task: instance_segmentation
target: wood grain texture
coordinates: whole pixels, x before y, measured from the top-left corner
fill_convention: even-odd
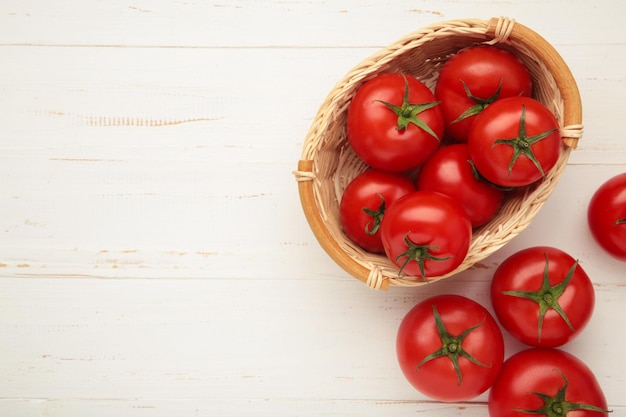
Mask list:
[[[489,279],[500,262],[515,251],[533,245],[554,245],[574,255],[592,278],[598,299],[592,322],[582,335],[564,348],[584,360],[597,375],[616,416],[625,415],[626,364],[620,350],[624,340],[614,330],[626,327],[624,264],[611,259],[593,244],[585,224],[586,205],[596,187],[611,176],[626,171],[626,148],[620,133],[626,47],[622,18],[626,3],[617,0],[596,4],[580,1],[341,1],[63,1],[3,1],[0,10],[0,416],[291,416],[486,415],[486,394],[466,404],[442,404],[430,401],[408,386],[395,362],[394,337],[401,319],[414,304],[428,296],[443,293],[465,294],[488,306]],[[376,293],[342,271],[319,247],[302,214],[294,175],[303,140],[317,109],[334,83],[365,57],[411,31],[440,20],[507,15],[543,34],[561,53],[577,80],[583,103],[584,136],[556,190],[532,225],[509,245],[467,272],[432,286]],[[507,356],[523,348],[507,336]]]

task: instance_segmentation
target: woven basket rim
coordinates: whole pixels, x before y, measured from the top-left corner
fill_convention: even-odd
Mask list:
[[[577,84],[569,68],[555,48],[535,31],[510,19],[501,17],[488,20],[474,19],[450,20],[429,25],[406,35],[387,47],[376,52],[349,71],[328,95],[320,107],[303,145],[302,155],[294,174],[297,180],[301,204],[310,227],[321,246],[334,261],[348,273],[375,289],[386,289],[390,286],[418,286],[426,283],[413,277],[399,277],[396,272],[382,268],[365,266],[366,262],[359,262],[342,248],[327,223],[327,217],[318,203],[317,178],[320,169],[316,164],[319,148],[318,141],[325,131],[327,120],[334,118],[332,113],[345,111],[338,103],[349,88],[353,90],[378,71],[385,62],[396,58],[412,48],[416,42],[423,42],[449,35],[475,37],[484,43],[507,45],[517,49],[525,49],[540,58],[541,62],[552,76],[563,101],[563,109],[561,134],[564,149],[557,165],[545,180],[530,191],[526,218],[520,220],[511,230],[503,231],[504,239],[492,242],[477,253],[470,253],[464,263],[454,271],[443,276],[429,278],[429,283],[449,277],[467,269],[497,250],[526,228],[543,205],[556,185],[566,165],[571,150],[575,149],[583,131],[582,118],[582,105]],[[480,236],[472,241],[472,246],[477,247],[491,236]]]

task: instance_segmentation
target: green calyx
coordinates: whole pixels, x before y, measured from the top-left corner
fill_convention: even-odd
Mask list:
[[[369,235],[373,235],[377,233],[379,229],[386,210],[386,202],[383,196],[378,193],[378,197],[381,199],[381,203],[378,208],[374,210],[364,207],[362,209],[368,216],[372,217],[372,221],[369,221],[365,226],[365,233]]]
[[[606,413],[613,412],[593,405],[582,403],[576,403],[568,401],[565,398],[568,385],[568,381],[564,374],[558,370],[554,370],[560,374],[564,381],[563,387],[559,389],[556,395],[552,397],[546,394],[537,392],[532,392],[531,394],[535,395],[541,399],[544,403],[542,407],[533,410],[525,409],[513,409],[515,411],[533,414],[544,415],[548,417],[565,417],[570,411],[579,410],[597,411],[598,412]]]
[[[438,350],[430,354],[420,361],[416,368],[418,369],[425,363],[440,357],[448,357],[452,361],[458,380],[458,385],[462,385],[462,375],[459,364],[459,357],[464,357],[476,365],[489,368],[491,364],[485,364],[479,361],[463,349],[462,345],[465,338],[474,330],[481,326],[484,322],[484,320],[476,325],[467,329],[457,336],[450,335],[447,330],[435,305],[433,305],[433,312],[438,333],[442,343],[442,347]]]
[[[449,259],[449,257],[437,257],[431,254],[429,250],[438,250],[438,246],[426,245],[419,245],[414,243],[408,238],[409,232],[404,235],[404,240],[408,247],[406,251],[402,253],[395,258],[396,264],[401,257],[406,257],[399,271],[400,276],[408,263],[415,260],[418,264],[422,278],[426,281],[425,270],[425,260],[442,261]]]
[[[619,219],[615,221],[614,226],[617,226],[622,224],[626,224],[626,218],[622,218],[624,219]]]
[[[484,110],[488,106],[497,100],[501,92],[503,81],[501,77],[498,87],[494,93],[489,97],[485,99],[478,97],[474,96],[467,85],[463,80],[459,80],[462,84],[466,94],[468,98],[474,102],[475,104],[471,106],[455,119],[452,123],[456,123],[461,121],[465,119],[478,114]]]
[[[479,172],[474,163],[471,159],[466,160],[470,166],[472,171],[472,175],[477,181],[485,183],[501,191],[510,191],[514,188],[512,187],[506,187],[495,184],[488,180]]]
[[[409,93],[409,87],[407,78],[403,75],[405,82],[405,90],[401,107],[381,100],[376,100],[383,104],[395,113],[398,118],[397,121],[397,130],[402,131],[407,129],[410,123],[412,123],[429,134],[439,142],[441,140],[434,131],[423,121],[418,116],[419,114],[438,105],[439,101],[416,104],[409,103],[408,99]]]
[[[508,174],[510,175],[513,167],[518,158],[523,155],[530,159],[540,172],[543,178],[545,174],[541,165],[538,161],[532,149],[532,145],[549,136],[558,130],[557,128],[552,129],[536,135],[528,136],[526,130],[526,106],[523,104],[519,125],[518,136],[513,138],[505,139],[498,139],[493,143],[492,149],[495,145],[500,144],[507,145],[513,147],[513,155],[508,167]]]
[[[522,290],[504,291],[503,294],[527,299],[536,302],[539,306],[538,333],[538,342],[540,342],[543,322],[546,312],[550,309],[555,310],[562,318],[571,330],[575,330],[566,314],[560,305],[558,300],[562,296],[574,274],[575,270],[578,265],[578,260],[574,263],[561,283],[551,286],[549,279],[549,262],[548,255],[545,254],[546,260],[541,289],[537,291],[526,291]]]

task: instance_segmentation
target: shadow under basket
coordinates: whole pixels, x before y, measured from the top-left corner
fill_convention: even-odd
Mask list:
[[[389,285],[411,287],[427,284],[423,279],[399,274],[399,269],[385,256],[366,252],[350,241],[343,233],[339,218],[339,204],[344,189],[354,177],[368,168],[352,150],[346,136],[347,109],[356,90],[366,81],[382,73],[403,72],[413,75],[433,90],[441,67],[447,59],[463,48],[482,43],[497,45],[514,53],[525,63],[533,78],[533,97],[548,107],[555,115],[561,127],[563,151],[555,167],[539,182],[512,192],[495,218],[474,231],[468,254],[462,263],[453,271],[445,275],[427,278],[429,283],[449,277],[467,269],[489,256],[516,236],[528,226],[551,194],[563,172],[571,151],[582,136],[582,109],[579,91],[571,71],[556,50],[541,36],[527,27],[506,18],[493,18],[489,20],[469,19],[449,21],[431,25],[409,34],[364,60],[338,82],[321,105],[304,142],[302,155],[294,174],[297,181],[301,203],[308,222],[319,243],[332,259],[348,273],[374,289],[387,289]]]

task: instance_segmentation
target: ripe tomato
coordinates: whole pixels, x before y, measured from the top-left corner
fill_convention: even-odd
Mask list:
[[[469,400],[486,391],[494,382],[501,368],[504,357],[504,347],[502,334],[495,320],[483,306],[468,298],[456,295],[440,295],[424,300],[411,309],[401,322],[397,333],[396,346],[397,356],[401,370],[412,386],[425,395],[434,399],[448,402]]]
[[[347,121],[347,137],[356,154],[371,167],[387,171],[405,171],[415,168],[431,156],[438,147],[444,131],[443,117],[433,93],[420,81],[410,75],[394,73],[380,75],[364,83],[356,92],[348,108]]]
[[[379,229],[387,207],[400,197],[416,190],[410,178],[398,173],[392,173],[370,169],[356,176],[345,189],[340,202],[340,222],[346,235],[359,246],[372,253],[385,253],[380,236]]]
[[[537,246],[519,251],[505,259],[495,271],[491,285],[491,299],[494,311],[502,326],[517,339],[528,345],[536,347],[557,347],[569,342],[583,330],[591,318],[595,303],[595,295],[593,285],[587,274],[574,258],[562,250],[553,247]]]
[[[520,352],[509,358],[502,367],[500,374],[490,390],[488,404],[490,417],[529,417],[533,415],[540,415],[548,417],[599,417],[608,415],[607,403],[603,392],[591,370],[578,358],[559,349],[541,348],[532,348]]]
[[[486,223],[496,215],[504,199],[505,192],[482,179],[474,167],[469,155],[468,144],[462,143],[443,146],[421,167],[416,181],[417,190],[437,191],[449,196],[461,204],[470,218],[473,227],[477,227]]]
[[[468,252],[472,234],[470,219],[460,204],[443,194],[430,191],[417,191],[400,198],[388,208],[380,232],[385,252],[388,258],[400,268],[400,274],[404,273],[425,279],[446,274],[461,264]]]
[[[557,163],[562,148],[558,122],[552,112],[540,102],[528,97],[512,97],[496,101],[477,116],[471,129],[468,140],[471,158],[479,172],[489,181],[505,187],[516,187],[528,185],[542,178]]]
[[[626,261],[626,173],[622,173],[611,178],[602,184],[595,192],[590,201],[588,208],[588,224],[592,235],[596,242],[607,252],[617,259],[622,261]]]
[[[532,92],[532,80],[529,71],[520,59],[510,52],[494,46],[481,45],[466,48],[460,51],[449,59],[442,67],[435,89],[435,95],[441,102],[441,108],[444,118],[446,132],[457,141],[466,142],[470,128],[477,114],[498,99],[516,96],[530,96]]]

